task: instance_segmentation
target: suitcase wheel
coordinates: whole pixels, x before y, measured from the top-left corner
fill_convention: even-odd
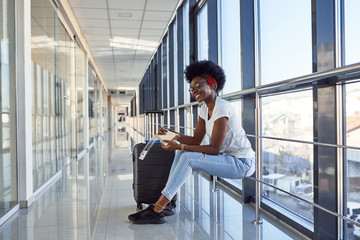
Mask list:
[[[138,210],[142,210],[143,208],[143,204],[139,202],[137,202],[137,208]]]

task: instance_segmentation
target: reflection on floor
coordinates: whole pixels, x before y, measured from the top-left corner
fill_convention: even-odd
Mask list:
[[[128,133],[116,131],[107,138],[108,142],[102,142],[100,138],[98,143],[84,158],[73,162],[62,172],[62,176],[47,189],[37,196],[35,203],[29,209],[22,209],[0,227],[0,239],[105,239],[197,239],[250,239],[303,239],[305,238],[291,231],[278,222],[265,217],[263,225],[251,224],[255,217],[254,208],[250,205],[244,205],[220,189],[216,192],[211,192],[211,184],[201,176],[195,173],[185,184],[181,190],[176,215],[167,218],[167,223],[160,225],[134,225],[127,220],[127,216],[136,210],[132,189],[132,159],[130,155],[130,138]],[[193,190],[194,185],[197,190]]]

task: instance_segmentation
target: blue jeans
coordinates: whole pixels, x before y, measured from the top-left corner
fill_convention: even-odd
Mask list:
[[[196,152],[189,152],[185,151],[182,155],[177,149],[175,156],[170,172],[168,180],[166,185],[162,192],[162,193],[167,199],[171,200],[176,193],[184,183],[189,175],[192,173],[192,170],[199,170],[204,172],[210,175],[216,176],[224,178],[239,179],[251,176],[255,170],[255,158],[243,158],[239,159],[232,156],[224,155],[209,155]]]

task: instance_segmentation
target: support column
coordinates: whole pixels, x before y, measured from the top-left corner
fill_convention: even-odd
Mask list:
[[[242,53],[242,71],[243,89],[247,89],[255,87],[255,46],[254,23],[254,4],[252,0],[242,0],[240,4],[241,15],[241,31]],[[242,125],[244,129],[247,134],[255,135],[255,100],[254,96],[246,96],[243,100],[243,114]],[[255,182],[251,180],[245,179],[243,181],[243,201],[247,203],[255,200]],[[255,150],[255,138],[248,137],[253,149]]]
[[[341,56],[336,56],[335,49],[336,49],[335,0],[312,0],[313,46],[313,72],[322,71],[336,67],[336,58]],[[314,145],[314,202],[331,211],[337,212],[337,149],[333,147],[320,146]],[[314,142],[337,144],[337,123],[336,100],[336,86],[325,82],[314,85],[313,90],[314,134]],[[337,239],[338,231],[338,219],[334,216],[316,208],[314,210],[314,239]]]
[[[16,35],[17,39],[16,56],[16,80],[17,86],[16,90],[17,100],[17,139],[19,178],[18,176],[19,182],[19,200],[22,208],[29,207],[34,202],[33,185],[32,132],[32,94],[33,88],[32,79],[31,44],[31,1],[23,0],[18,0],[16,3],[17,15],[16,13],[17,22]]]

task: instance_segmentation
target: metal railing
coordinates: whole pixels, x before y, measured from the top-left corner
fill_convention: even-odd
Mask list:
[[[260,210],[261,188],[260,184],[264,184],[270,187],[280,191],[301,201],[305,202],[310,205],[328,213],[344,220],[359,227],[360,227],[360,223],[359,223],[336,212],[331,211],[317,204],[305,199],[298,196],[292,193],[277,187],[261,180],[261,163],[259,153],[257,155],[259,158],[256,162],[257,164],[257,174],[256,178],[250,177],[248,179],[255,181],[257,186],[255,193],[256,194],[255,199],[255,220],[252,222],[255,224],[261,224],[262,222],[260,218]],[[280,141],[294,142],[297,143],[308,144],[321,146],[341,148],[348,149],[360,150],[360,147],[331,144],[325,143],[306,141],[303,140],[287,139],[275,137],[262,136],[258,136],[250,134],[246,134],[247,137],[252,137],[258,139],[268,139]],[[215,181],[212,184],[214,185],[217,180],[214,177]],[[171,125],[173,127],[177,127],[172,125]],[[215,186],[212,187],[215,189]]]
[[[261,223],[260,216],[260,202],[261,194],[260,192],[261,188],[260,184],[264,184],[289,195],[312,206],[353,224],[356,226],[360,227],[360,223],[359,223],[336,212],[331,211],[317,204],[302,198],[292,193],[260,180],[261,178],[260,138],[267,139],[299,143],[346,149],[360,150],[360,147],[314,142],[301,140],[277,138],[278,137],[260,136],[260,123],[259,100],[261,95],[273,93],[280,93],[299,88],[310,87],[314,83],[328,80],[333,84],[344,81],[360,78],[360,63],[354,64],[332,69],[286,80],[260,86],[220,96],[222,98],[229,101],[242,99],[244,97],[251,97],[255,99],[256,112],[255,119],[255,135],[248,134],[245,136],[256,138],[256,145],[257,157],[256,161],[257,167],[257,171],[256,178],[248,178],[256,182],[256,195],[255,199],[256,209],[256,218],[254,223]],[[172,111],[176,111],[179,109],[190,108],[200,104],[197,102],[194,102],[172,107],[163,110],[168,112]]]
[[[259,183],[264,184],[270,187],[280,191],[298,199],[299,200],[303,201],[312,206],[320,209],[330,214],[349,222],[359,227],[360,227],[360,223],[357,222],[351,219],[337,213],[329,210],[323,207],[322,206],[307,200],[296,195],[290,192],[284,190],[275,186],[260,180],[256,178],[250,177],[247,178],[249,179]],[[256,209],[260,209],[260,205],[258,205],[257,204]],[[256,216],[256,220],[260,219],[260,217],[258,216]],[[259,195],[260,196],[256,196],[256,198],[260,199],[261,196]]]

